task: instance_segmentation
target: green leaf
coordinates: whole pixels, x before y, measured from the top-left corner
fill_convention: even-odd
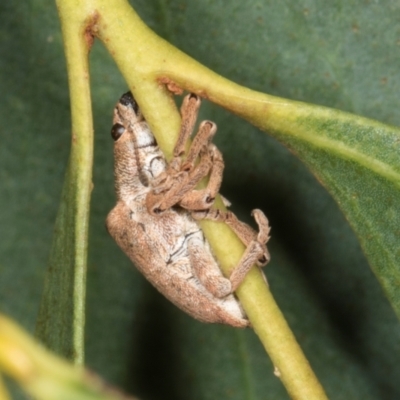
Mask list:
[[[354,234],[334,201],[298,159],[279,144],[242,120],[205,102],[201,117],[217,121],[219,129],[215,141],[224,154],[226,166],[223,192],[233,203],[233,209],[244,219],[255,206],[265,210],[272,224],[271,263],[266,270],[271,288],[312,365],[331,399],[397,399],[400,395],[397,380],[400,370],[398,359],[399,323],[370,269]],[[397,15],[399,6],[394,0],[385,3],[323,2],[233,2],[170,2],[163,7],[146,1],[131,2],[148,24],[166,39],[217,72],[239,83],[273,95],[337,108],[399,126],[398,95],[400,89]],[[287,399],[286,394],[252,331],[237,331],[226,327],[203,325],[190,319],[165,301],[144,281],[108,236],[104,228],[105,217],[113,205],[112,144],[109,135],[113,106],[126,86],[105,50],[96,43],[91,56],[91,66],[96,139],[89,258],[86,344],[88,365],[111,381],[144,398],[261,398]],[[2,40],[0,59],[0,126],[4,128],[0,150],[0,303],[2,309],[33,331],[43,286],[43,279],[70,146],[70,116],[64,57],[55,7],[49,0],[4,3],[0,7],[0,33]],[[297,140],[296,152],[324,164],[336,159],[340,171],[347,160]],[[368,169],[350,161],[362,174],[364,182]],[[390,212],[382,204],[375,204],[374,212]],[[359,208],[372,199],[358,197]],[[305,127],[311,122],[297,119],[297,124]],[[396,223],[393,218],[380,223],[388,225]],[[376,258],[388,256],[375,249]],[[344,173],[345,182],[356,178]],[[386,183],[378,180],[374,191]],[[358,195],[364,190],[356,185]]]
[[[56,221],[53,241],[48,268],[45,279],[42,300],[39,311],[36,330],[36,335],[48,348],[69,359],[81,364],[84,358],[83,347],[85,316],[84,308],[86,288],[85,284],[87,240],[81,226],[82,222],[87,225],[86,221],[76,218],[81,205],[78,200],[83,187],[78,183],[81,170],[92,167],[89,165],[78,168],[70,161],[63,190],[60,207]],[[87,206],[83,208],[88,212]]]
[[[398,291],[400,284],[400,252],[398,245],[400,238],[400,165],[399,161],[400,147],[400,129],[342,112],[299,104],[292,106],[285,104],[281,109],[286,118],[274,118],[276,123],[274,135],[301,157],[334,197],[354,229],[373,270],[386,292],[395,310],[400,317],[400,297]],[[275,114],[275,110],[270,111]]]
[[[399,270],[400,252],[397,247],[400,237],[399,225],[400,211],[400,165],[398,158],[400,147],[400,129],[381,124],[371,120],[335,110],[272,98],[267,103],[260,102],[259,108],[253,104],[250,110],[243,104],[239,113],[264,130],[269,131],[300,156],[332,194],[345,214],[356,233],[374,271],[386,292],[396,312],[400,315],[400,298],[397,290],[400,284],[400,274]]]

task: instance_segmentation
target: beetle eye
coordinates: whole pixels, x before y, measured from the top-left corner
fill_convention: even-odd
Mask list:
[[[122,125],[118,123],[114,124],[111,130],[111,135],[114,140],[115,141],[119,139],[121,137],[125,130],[125,127]]]

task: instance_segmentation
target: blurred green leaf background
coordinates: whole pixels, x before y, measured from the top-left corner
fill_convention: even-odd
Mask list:
[[[302,164],[281,145],[242,120],[204,101],[201,116],[216,121],[219,127],[215,141],[224,154],[226,167],[222,193],[233,202],[233,210],[249,221],[250,210],[256,207],[265,210],[272,224],[271,261],[266,271],[272,291],[331,400],[348,399],[399,399],[400,395],[398,384],[400,344],[399,323],[372,272],[349,225],[331,197]],[[212,1],[176,0],[155,2],[132,0],[131,4],[148,25],[163,37],[210,68],[234,81],[266,93],[340,109],[399,126],[400,5],[394,1],[310,1]],[[95,161],[90,236],[86,335],[87,365],[112,383],[145,399],[284,399],[288,398],[258,340],[251,330],[235,330],[228,327],[205,325],[191,319],[166,301],[143,279],[109,237],[104,226],[105,217],[114,204],[112,144],[109,134],[114,104],[127,88],[112,60],[100,43],[96,43],[91,54],[91,76],[95,125]],[[0,308],[33,333],[37,315],[55,218],[69,151],[70,133],[69,99],[60,28],[55,4],[48,0],[1,3],[0,8],[0,123],[2,141],[0,149]]]

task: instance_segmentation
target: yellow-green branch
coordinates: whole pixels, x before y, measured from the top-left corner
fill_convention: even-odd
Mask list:
[[[235,84],[216,74],[181,52],[153,33],[141,20],[126,0],[57,0],[63,28],[70,79],[73,116],[73,131],[75,135],[86,129],[90,131],[92,127],[80,125],[81,118],[86,119],[91,115],[88,96],[86,56],[82,41],[85,36],[81,28],[85,25],[91,29],[91,33],[100,38],[111,54],[134,94],[164,153],[170,158],[179,131],[180,117],[168,91],[162,83],[169,80],[184,89],[201,95],[244,117],[251,119],[252,115],[267,115],[273,112],[272,106],[277,100],[272,97],[255,92]],[[322,388],[317,380],[258,270],[254,269],[248,275],[237,292],[255,330],[268,352],[284,384],[292,398],[308,400],[327,399]],[[223,270],[228,274],[231,267],[236,265],[244,250],[243,245],[226,225],[203,222],[202,227],[215,252]],[[82,181],[84,199],[81,204],[87,204],[87,197],[90,185],[86,169]],[[74,45],[84,53],[76,52],[71,47],[78,32],[81,36]],[[85,158],[81,160],[91,165],[89,145]],[[87,237],[86,221],[81,227],[83,237]],[[81,85],[72,80],[73,75]]]
[[[71,399],[78,400],[136,400],[133,398],[129,398],[121,394],[114,389],[107,387],[98,377],[79,366],[73,365],[49,352],[31,338],[27,333],[6,317],[0,314],[0,370],[20,384],[24,391],[37,400]],[[0,379],[0,400],[9,400],[7,392],[1,386]]]

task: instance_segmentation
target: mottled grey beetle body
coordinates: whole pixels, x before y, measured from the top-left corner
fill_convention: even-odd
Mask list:
[[[109,214],[106,222],[108,230],[117,243],[142,273],[160,292],[177,306],[198,320],[210,323],[223,323],[238,327],[246,327],[249,323],[238,301],[232,293],[232,286],[230,280],[224,277],[201,230],[189,211],[178,206],[170,207],[159,213],[149,212],[146,203],[149,195],[159,183],[160,177],[166,174],[168,166],[163,154],[157,146],[156,141],[131,94],[123,95],[115,108],[112,133],[114,139],[115,173],[115,183],[117,198],[117,204]],[[269,257],[264,245],[263,252],[266,263]]]

